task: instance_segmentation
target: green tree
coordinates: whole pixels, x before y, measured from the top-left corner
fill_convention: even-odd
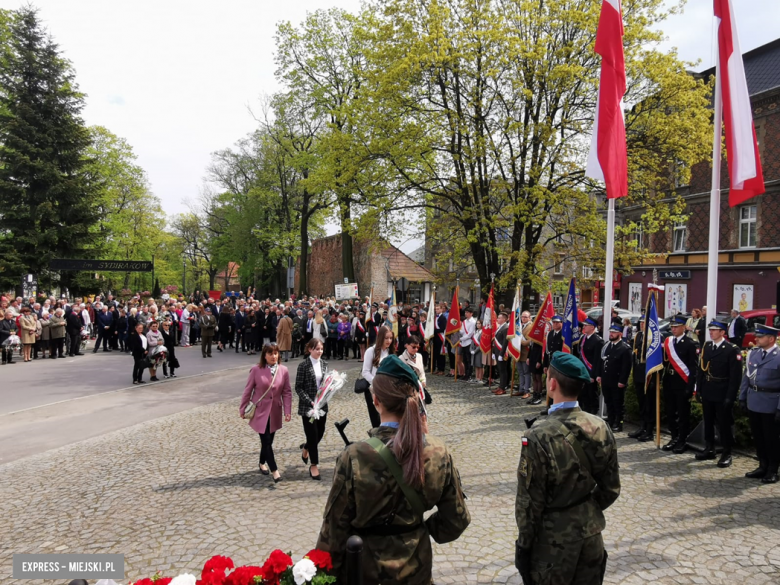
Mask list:
[[[603,270],[605,229],[601,188],[583,176],[593,118],[600,61],[593,51],[600,4],[585,0],[565,0],[543,3],[536,0],[442,0],[422,3],[403,0],[376,2],[362,15],[357,34],[366,53],[360,92],[347,105],[354,138],[332,156],[356,162],[374,176],[380,160],[387,189],[375,189],[368,204],[385,214],[438,212],[439,221],[428,225],[436,237],[466,243],[485,293],[489,288],[491,272],[497,274],[506,303],[518,278],[535,290],[547,288],[552,267],[566,261]],[[657,29],[667,15],[662,0],[636,0],[624,4],[625,44],[629,89],[626,102],[639,105],[627,112],[632,193],[629,202],[644,205],[648,230],[661,228],[676,211],[665,199],[673,189],[671,184],[659,185],[674,160],[688,169],[708,153],[708,86],[689,75],[674,53],[662,53],[656,48],[663,34]],[[627,246],[618,253],[642,253]],[[618,255],[618,265],[631,263]]]
[[[50,259],[87,256],[96,236],[92,229],[96,220],[92,186],[84,175],[85,153],[90,141],[89,134],[80,116],[84,103],[76,85],[73,69],[40,23],[35,9],[26,7],[14,12],[10,25],[10,37],[4,45],[0,75],[0,216],[0,228],[5,248],[12,245],[14,254],[0,257],[0,273],[6,285],[13,284],[20,291],[21,278],[26,271],[36,274],[43,289],[52,288],[53,280],[48,268]],[[73,276],[63,272],[61,284],[67,287]]]

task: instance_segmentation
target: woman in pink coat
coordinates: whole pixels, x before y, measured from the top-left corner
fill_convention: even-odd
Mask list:
[[[282,428],[282,415],[286,422],[290,422],[292,395],[288,369],[279,363],[279,351],[276,344],[268,344],[263,347],[259,365],[252,367],[243,394],[239,410],[240,415],[243,419],[245,410],[251,399],[256,405],[255,412],[249,426],[259,434],[261,443],[259,462],[259,471],[265,475],[272,474],[275,484],[282,480],[277,468],[272,446],[275,432]]]

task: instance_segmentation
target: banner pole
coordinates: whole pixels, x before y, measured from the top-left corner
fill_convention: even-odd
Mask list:
[[[660,449],[661,435],[661,431],[660,426],[661,426],[660,403],[660,372],[656,371],[656,438],[656,445],[657,449]]]

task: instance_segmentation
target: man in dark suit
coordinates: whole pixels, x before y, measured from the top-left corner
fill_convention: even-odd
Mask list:
[[[507,320],[507,315],[504,313],[498,313],[496,320],[496,330],[494,340],[494,353],[497,354],[497,360],[499,375],[499,387],[492,393],[496,395],[506,395],[510,382],[509,364],[508,359],[510,359],[507,352],[508,346],[508,340],[507,335],[508,331]]]
[[[632,366],[632,350],[622,339],[623,327],[613,324],[609,331],[609,342],[603,346],[601,368],[596,382],[600,383],[607,407],[608,415],[607,421],[613,432],[622,432],[624,411],[625,393]]]
[[[370,346],[375,345],[378,328],[382,326],[384,320],[380,311],[378,303],[373,303],[371,308],[372,316],[368,329],[368,345]]]
[[[104,352],[110,352],[111,350],[108,346],[111,336],[111,332],[113,325],[113,316],[108,311],[108,306],[104,304],[96,316],[96,321],[97,339],[92,353],[97,353],[102,341]]]
[[[633,340],[633,368],[632,372],[640,419],[640,428],[628,434],[628,438],[635,438],[642,442],[650,441],[653,437],[653,430],[655,423],[655,375],[651,376],[650,380],[646,382],[646,358],[643,354],[644,349],[645,325],[645,316],[639,318],[639,330]]]
[[[684,453],[687,448],[686,442],[690,429],[690,414],[691,408],[690,401],[693,395],[696,382],[698,366],[698,345],[689,337],[685,335],[685,327],[687,320],[683,315],[677,315],[671,323],[671,336],[664,340],[663,383],[664,400],[669,428],[672,438],[662,449],[666,451],[672,450],[676,454]]]
[[[728,335],[729,341],[741,349],[744,337],[747,330],[747,326],[745,318],[741,316],[738,310],[735,309],[731,311],[732,320],[728,328]]]
[[[579,345],[579,356],[591,376],[591,382],[586,384],[579,397],[582,410],[591,414],[597,414],[599,409],[599,396],[598,383],[596,379],[601,369],[601,354],[604,343],[603,339],[596,333],[596,322],[589,318],[581,323],[582,333]]]
[[[244,303],[241,301],[235,314],[235,323],[234,327],[236,336],[235,341],[235,352],[239,354],[239,344],[241,347],[240,351],[245,352],[246,350],[244,343],[244,333],[246,326],[246,315]]]

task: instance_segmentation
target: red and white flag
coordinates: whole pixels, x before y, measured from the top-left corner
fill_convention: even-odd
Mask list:
[[[725,130],[728,167],[730,180],[729,203],[731,207],[737,206],[746,200],[763,193],[765,189],[747,84],[732,5],[729,0],[714,0],[714,13],[718,23],[718,39],[719,55],[717,71],[723,103],[723,118]],[[716,134],[720,137],[720,121],[716,121]]]
[[[594,50],[602,59],[599,88],[591,145],[586,168],[586,176],[604,181],[609,199],[622,197],[628,195],[627,174],[627,151],[623,107],[623,97],[626,92],[626,78],[623,45],[623,27],[620,0],[603,0]]]
[[[492,284],[488,300],[482,319],[483,325],[480,340],[480,348],[483,353],[490,353],[493,345],[495,330],[496,329],[495,316],[494,293]]]

